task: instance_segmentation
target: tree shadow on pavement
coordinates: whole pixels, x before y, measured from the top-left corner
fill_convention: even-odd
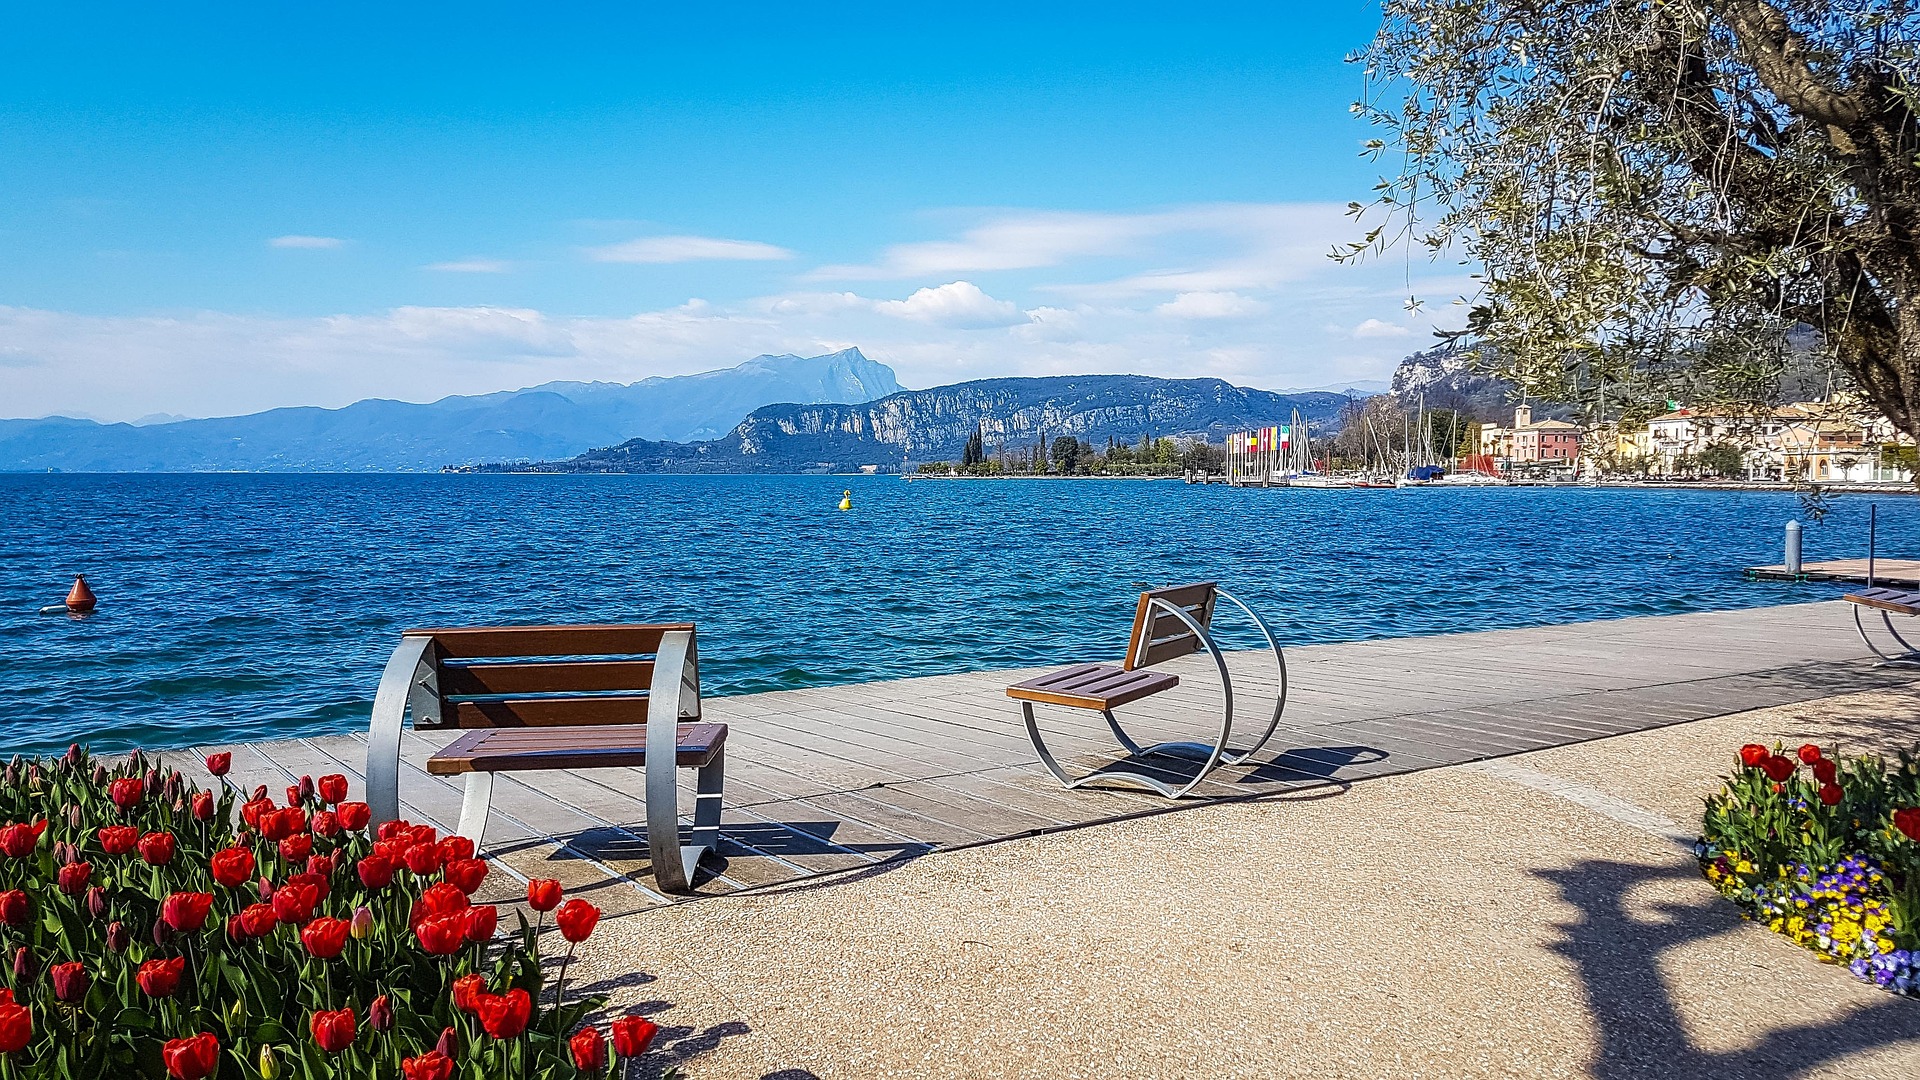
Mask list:
[[[1551,947],[1577,966],[1598,1031],[1599,1046],[1591,1075],[1607,1080],[1660,1077],[1664,1080],[1722,1080],[1795,1075],[1862,1050],[1920,1038],[1920,1003],[1888,994],[1880,1002],[1852,1009],[1838,1022],[1795,1025],[1791,1018],[1746,1048],[1721,1052],[1693,1046],[1660,964],[1662,954],[1695,940],[1736,931],[1743,923],[1733,905],[1715,898],[1701,904],[1639,901],[1628,907],[1633,892],[1651,882],[1694,878],[1692,866],[1652,866],[1590,859],[1567,869],[1533,871],[1557,887],[1564,899],[1582,912],[1580,920],[1559,925],[1564,936]]]

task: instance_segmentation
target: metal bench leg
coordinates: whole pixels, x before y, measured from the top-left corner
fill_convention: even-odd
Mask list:
[[[1854,604],[1853,614],[1857,632],[1868,649],[1879,658],[1878,666],[1920,667],[1920,652],[1897,631],[1891,622],[1890,613],[1880,609],[1879,614],[1887,632],[1905,651],[1901,653],[1888,653],[1875,644],[1865,630],[1862,618],[1862,605]]]
[[[374,826],[400,817],[398,792],[400,743],[406,709],[417,685],[418,672],[432,643],[429,637],[403,637],[388,661],[378,687],[370,721],[365,772],[367,798]]]
[[[487,822],[495,775],[489,771],[475,771],[467,774],[464,796],[457,830],[457,834],[471,840],[477,851],[481,847]]]
[[[693,892],[692,881],[700,859],[717,841],[724,770],[722,754],[718,754],[698,770],[693,843],[684,847],[679,842],[677,727],[681,720],[698,720],[700,705],[696,650],[692,633],[682,631],[666,633],[657,649],[653,681],[649,690],[645,774],[646,827],[654,878],[663,891],[685,895]]]
[[[1221,762],[1228,765],[1241,764],[1260,751],[1277,731],[1286,702],[1288,689],[1288,676],[1284,655],[1267,624],[1246,604],[1228,592],[1216,588],[1216,595],[1223,597],[1238,606],[1255,624],[1261,632],[1274,656],[1277,667],[1277,693],[1269,725],[1252,745],[1243,750],[1231,750],[1222,755]]]

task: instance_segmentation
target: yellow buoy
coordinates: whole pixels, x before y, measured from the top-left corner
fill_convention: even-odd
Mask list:
[[[838,505],[838,510],[847,511],[851,510],[850,490],[843,491],[843,496]]]

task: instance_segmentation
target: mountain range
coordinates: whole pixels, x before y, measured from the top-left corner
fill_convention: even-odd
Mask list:
[[[561,382],[476,396],[451,396],[427,404],[370,398],[339,409],[282,408],[236,417],[111,424],[63,417],[0,421],[0,471],[435,471],[450,463],[563,457],[637,437],[679,441],[721,438],[754,409],[770,403],[859,403],[899,392],[893,371],[852,348],[819,356],[760,356],[732,368],[682,376],[649,378],[632,384]]]
[[[1134,375],[1090,375],[1037,378],[997,378],[898,393],[869,402],[849,404],[775,404],[755,410],[724,438],[689,442],[637,439],[563,460],[533,463],[507,462],[477,467],[471,471],[592,472],[786,472],[825,469],[846,471],[869,465],[893,472],[906,462],[957,459],[968,439],[979,430],[988,453],[1023,450],[1064,435],[1101,445],[1109,439],[1132,443],[1144,436],[1204,436],[1216,444],[1232,432],[1286,420],[1297,410],[1306,421],[1329,425],[1350,400],[1345,394],[1322,392],[1283,394],[1235,386],[1218,379],[1168,379]]]

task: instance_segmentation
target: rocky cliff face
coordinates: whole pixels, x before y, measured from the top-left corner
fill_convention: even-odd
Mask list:
[[[955,460],[978,426],[989,452],[1022,450],[1065,435],[1103,446],[1108,439],[1135,443],[1142,437],[1203,436],[1216,443],[1232,432],[1258,426],[1287,423],[1294,409],[1316,424],[1330,424],[1348,399],[1332,392],[1286,395],[1234,386],[1218,379],[1171,380],[1129,374],[984,380],[898,394],[857,405],[776,405],[755,410],[725,438],[708,442],[670,443],[640,440],[535,467],[542,471],[784,471],[798,468],[880,466],[892,469],[904,461]]]

